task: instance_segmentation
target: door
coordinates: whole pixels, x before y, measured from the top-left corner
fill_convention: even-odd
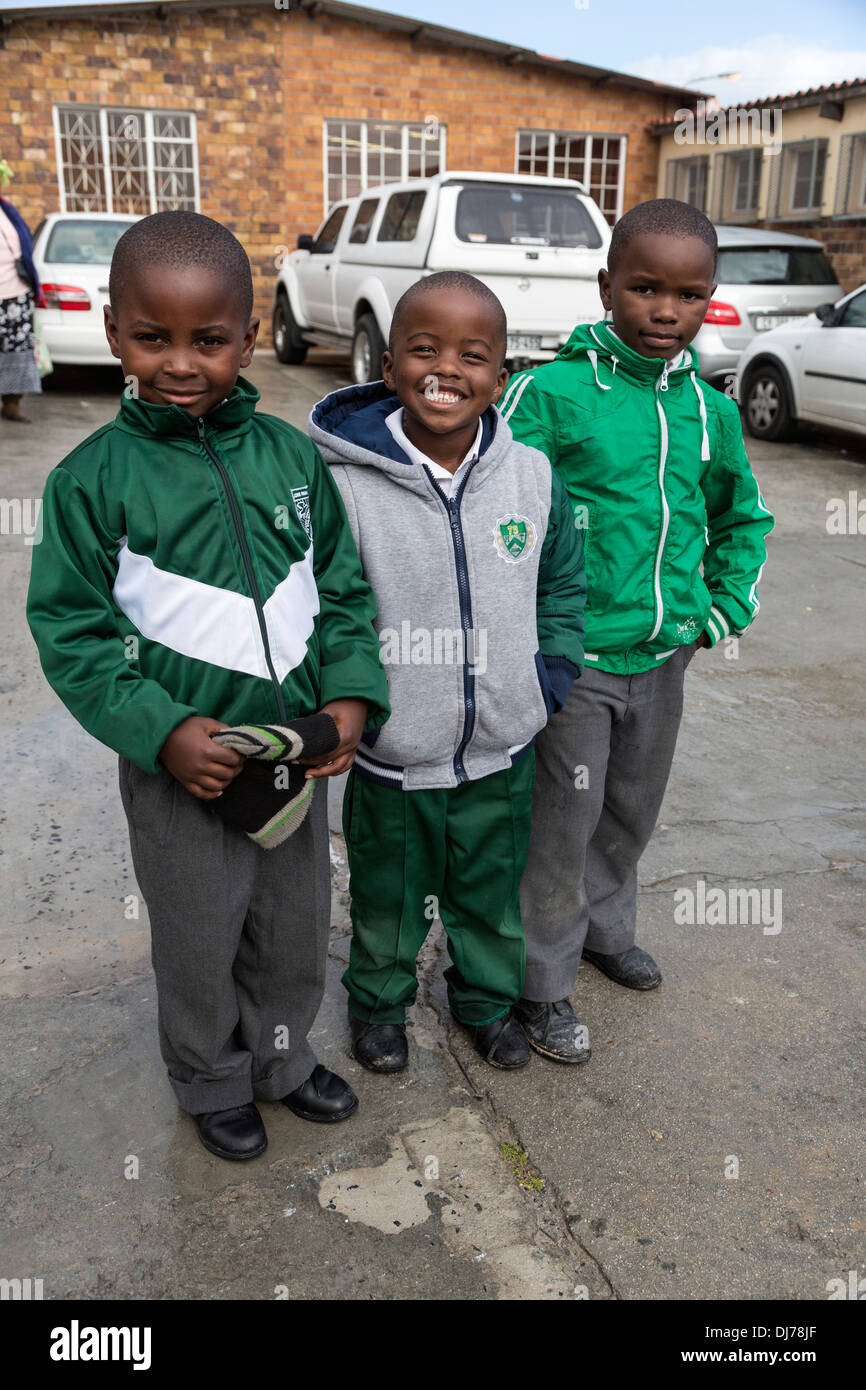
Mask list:
[[[343,204],[334,208],[319,232],[307,257],[297,263],[297,279],[301,304],[301,311],[309,326],[332,331],[336,328],[334,296],[335,252],[349,205]]]

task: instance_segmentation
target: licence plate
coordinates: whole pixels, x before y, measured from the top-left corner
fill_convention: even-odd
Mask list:
[[[537,351],[541,349],[541,335],[513,334],[507,335],[507,353],[511,354],[523,351]]]
[[[795,322],[802,318],[802,315],[757,315],[754,319],[755,330],[759,332],[770,330],[787,323]]]

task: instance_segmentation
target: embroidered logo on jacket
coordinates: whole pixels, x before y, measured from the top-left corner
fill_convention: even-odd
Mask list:
[[[303,528],[312,541],[312,533],[309,494],[307,485],[290,491],[298,518]]]
[[[494,544],[501,557],[508,563],[516,563],[528,556],[534,548],[537,540],[537,532],[532,522],[524,516],[512,516],[498,521],[494,529]]]

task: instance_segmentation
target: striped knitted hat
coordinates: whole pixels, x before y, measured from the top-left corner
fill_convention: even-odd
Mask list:
[[[308,812],[317,780],[307,778],[303,767],[297,765],[296,759],[317,757],[333,751],[339,745],[340,737],[335,721],[327,713],[298,718],[289,726],[247,724],[226,729],[212,735],[213,740],[242,754],[248,761],[220,797],[210,803],[214,811],[229,823],[242,830],[263,849],[271,849],[280,844],[298,829]]]

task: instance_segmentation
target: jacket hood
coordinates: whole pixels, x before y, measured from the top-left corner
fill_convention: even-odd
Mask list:
[[[603,321],[593,325],[587,324],[578,325],[558,353],[555,361],[573,361],[585,355],[592,368],[596,386],[601,391],[615,390],[617,375],[630,378],[639,384],[653,386],[661,382],[661,389],[668,389],[668,385],[690,380],[698,400],[702,426],[702,461],[709,461],[710,455],[705,397],[696,375],[699,365],[698,354],[689,344],[670,362],[642,355],[631,348],[618,336],[611,325]],[[600,364],[604,369],[600,374]]]
[[[417,465],[411,460],[393,437],[385,422],[387,417],[400,407],[401,401],[382,381],[363,385],[356,385],[333,392],[319,402],[309,416],[308,432],[328,462],[375,466],[399,478],[417,472]],[[482,432],[479,461],[491,462],[511,440],[510,432],[495,407],[489,406],[482,415]]]
[[[173,436],[192,439],[197,437],[196,419],[178,404],[162,405],[128,397],[124,391],[114,424],[127,432],[139,435],[158,436]],[[248,429],[260,396],[258,389],[247,379],[239,376],[228,396],[203,416],[205,426],[209,429],[242,433]]]

